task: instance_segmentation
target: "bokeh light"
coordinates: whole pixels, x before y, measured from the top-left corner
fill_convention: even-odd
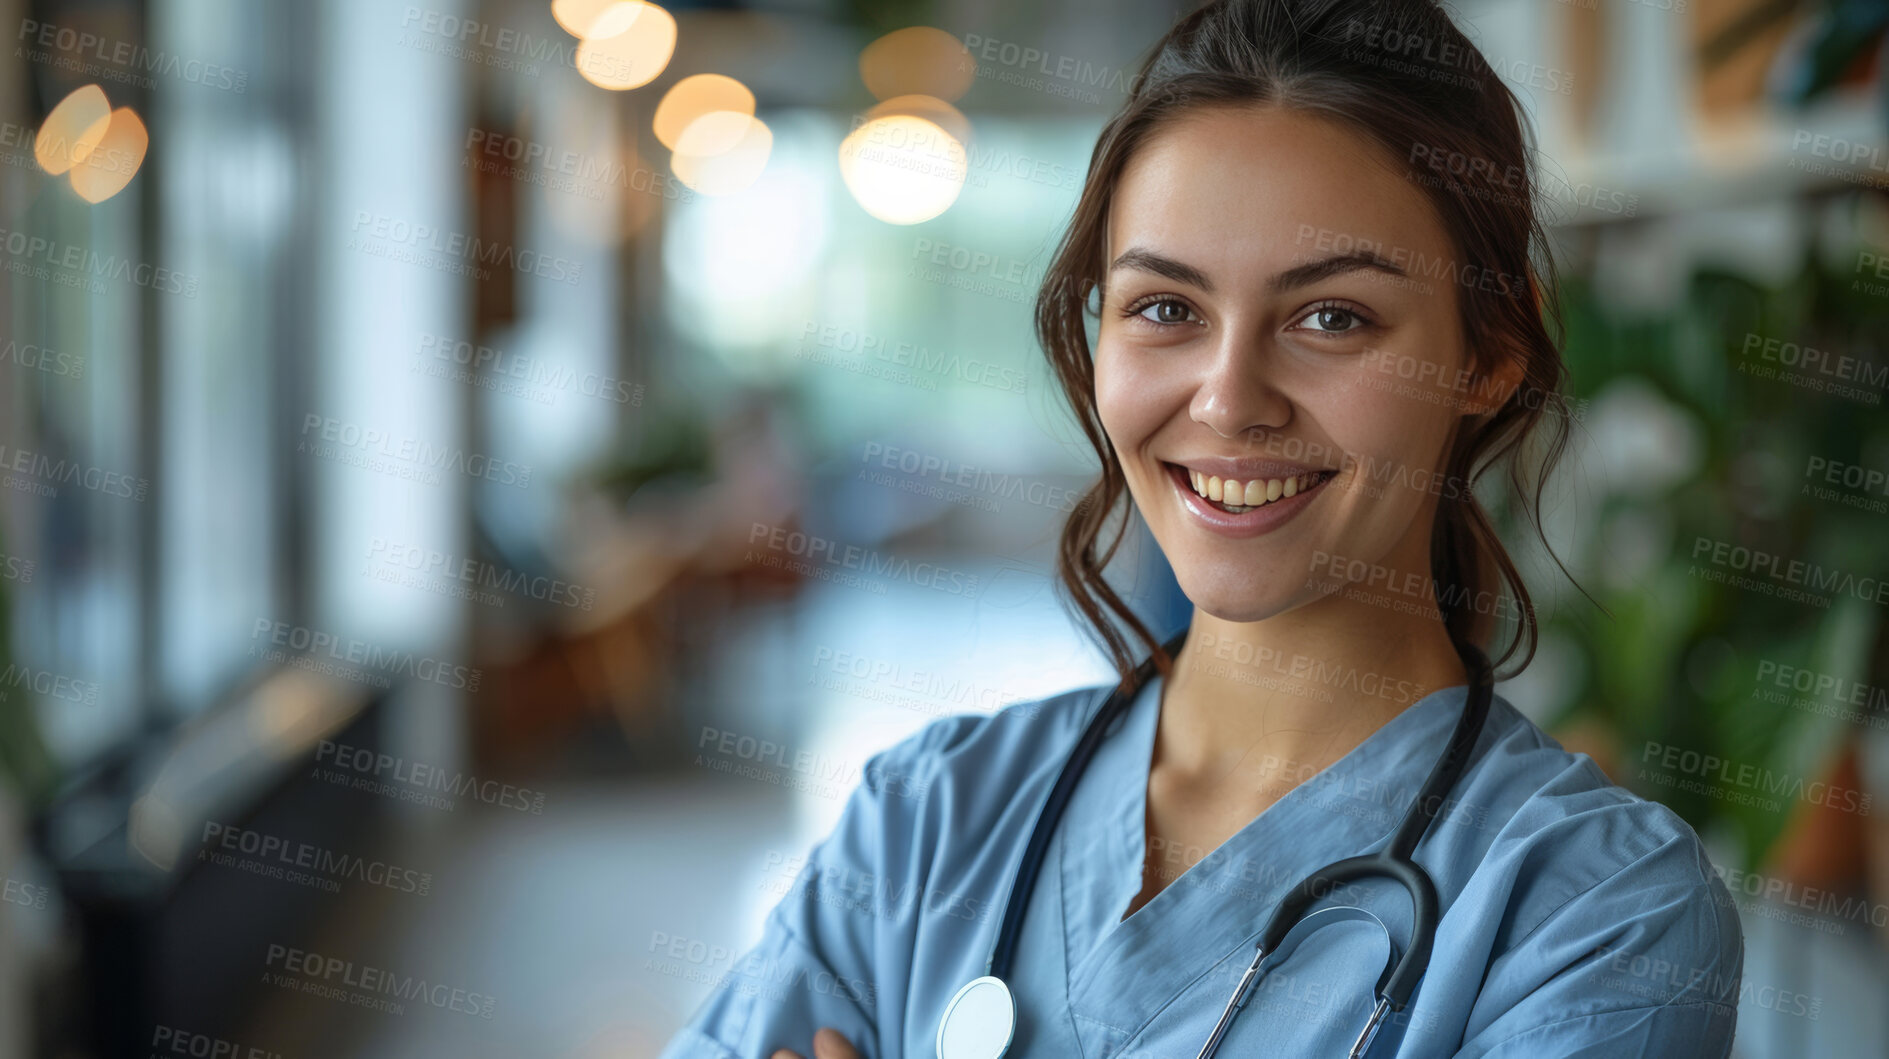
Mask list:
[[[654,134],[665,147],[675,150],[684,133],[697,119],[714,112],[724,112],[751,117],[755,110],[755,100],[752,92],[737,79],[718,74],[698,74],[680,80],[666,92],[655,112],[653,120]],[[708,154],[719,153],[739,139],[746,123],[725,122],[734,128],[734,136],[725,147],[695,152]]]
[[[572,35],[581,39],[590,35],[590,31],[602,14],[620,0],[552,0],[551,9],[554,18],[562,28]]]
[[[678,178],[690,188],[707,195],[728,195],[748,187],[760,176],[772,151],[772,134],[767,125],[757,118],[731,111],[716,111],[701,116],[689,124],[678,139],[671,165]]]
[[[129,107],[121,107],[111,112],[107,128],[103,136],[80,163],[72,168],[70,178],[77,193],[88,202],[99,203],[111,197],[128,185],[140,168],[149,146],[148,131],[139,116]]]
[[[922,94],[948,101],[956,101],[969,89],[976,76],[977,64],[962,42],[942,29],[921,26],[898,30],[880,37],[862,51],[859,62],[862,80],[877,99],[887,100],[906,95]]]
[[[872,216],[892,224],[917,224],[941,215],[959,198],[968,173],[969,121],[951,105],[929,96],[912,95],[890,99],[867,112],[866,120],[845,139],[839,150],[840,175],[856,201]]]
[[[621,91],[643,86],[662,73],[673,54],[677,37],[675,17],[659,6],[639,0],[625,0],[614,4],[597,16],[575,54],[575,67],[585,79],[602,88]]]
[[[35,138],[34,153],[36,161],[48,174],[61,175],[83,160],[105,136],[112,119],[111,106],[103,90],[96,85],[86,85],[67,95],[47,116]]]

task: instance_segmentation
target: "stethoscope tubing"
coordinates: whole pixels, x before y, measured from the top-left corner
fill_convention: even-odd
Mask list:
[[[1493,670],[1485,654],[1472,644],[1457,645],[1470,676],[1470,690],[1449,742],[1383,850],[1342,860],[1315,871],[1290,890],[1275,909],[1259,937],[1254,960],[1203,1054],[1209,1054],[1249,991],[1265,953],[1272,952],[1311,906],[1339,887],[1370,877],[1388,878],[1402,886],[1411,898],[1413,923],[1411,943],[1378,980],[1376,1011],[1357,1045],[1366,1045],[1385,1009],[1402,1011],[1427,968],[1439,916],[1439,900],[1433,880],[1411,857],[1464,770],[1485,723],[1492,696]],[[1007,898],[1006,908],[986,966],[987,975],[1008,981],[1025,910],[1046,856],[1047,846],[1076,785],[1112,723],[1153,676],[1156,661],[1152,655],[1111,693],[1084,730],[1043,804]],[[1177,656],[1189,631],[1184,628],[1162,647],[1169,658]]]
[[[1156,670],[1152,655],[1136,669],[1127,682],[1114,690],[1081,735],[1038,814],[1038,818],[1009,893],[1004,915],[987,964],[986,974],[1008,981],[1026,905],[1046,856],[1048,843],[1075,787],[1114,718],[1120,715]],[[1184,643],[1188,632],[1185,628],[1162,648],[1172,659]]]
[[[1376,993],[1394,1011],[1402,1011],[1427,968],[1439,917],[1439,901],[1434,881],[1411,857],[1461,775],[1485,723],[1492,695],[1493,675],[1487,657],[1474,645],[1458,645],[1470,677],[1470,689],[1450,740],[1415,799],[1411,802],[1385,850],[1340,861],[1307,875],[1278,905],[1256,944],[1261,951],[1271,951],[1311,905],[1338,888],[1369,877],[1387,877],[1400,884],[1411,898],[1413,921],[1411,942],[1393,968],[1380,977]]]

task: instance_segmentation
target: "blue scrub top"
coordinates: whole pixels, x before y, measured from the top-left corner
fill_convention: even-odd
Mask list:
[[[1443,913],[1427,973],[1407,1009],[1386,1018],[1368,1057],[1728,1056],[1733,1036],[1744,953],[1738,913],[1693,830],[1669,809],[1612,784],[1585,754],[1571,754],[1497,695],[1467,770],[1414,855],[1436,884]],[[932,1059],[944,1005],[984,969],[1023,848],[1067,754],[1109,690],[1091,687],[987,714],[945,717],[873,758],[837,824],[767,920],[761,942],[729,970],[662,1059],[764,1059],[783,1046],[810,1057],[813,1031],[835,1026],[869,1059]],[[1010,982],[1020,1012],[1010,1057],[1193,1059],[1216,1023],[1276,902],[1312,869],[1382,848],[1447,742],[1468,691],[1460,685],[1429,693],[1315,776],[1272,761],[1268,773],[1297,786],[1214,851],[1159,850],[1152,865],[1173,880],[1125,921],[1120,916],[1142,886],[1145,796],[1159,708],[1159,679],[1146,686],[1096,754],[1057,829],[1032,895]],[[1368,1018],[1385,955],[1382,931],[1354,920],[1316,929],[1292,957],[1267,973],[1221,1046],[1220,1055],[1343,1056]],[[1361,904],[1384,922],[1401,950],[1411,936],[1407,893],[1391,881],[1365,880],[1316,905]]]

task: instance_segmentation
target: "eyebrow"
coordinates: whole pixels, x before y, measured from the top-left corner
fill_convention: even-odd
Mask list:
[[[1371,270],[1407,278],[1406,270],[1372,252],[1361,250],[1330,256],[1292,267],[1274,276],[1269,285],[1273,292],[1282,292],[1309,285],[1332,276],[1352,271]],[[1193,266],[1142,247],[1131,247],[1116,258],[1110,267],[1110,273],[1125,268],[1147,272],[1212,293],[1215,287],[1205,273]]]
[[[1358,250],[1350,253],[1334,255],[1294,267],[1276,275],[1269,285],[1274,292],[1281,292],[1311,284],[1332,276],[1353,271],[1369,270],[1382,272],[1398,277],[1407,277],[1406,271],[1392,262],[1370,251]]]

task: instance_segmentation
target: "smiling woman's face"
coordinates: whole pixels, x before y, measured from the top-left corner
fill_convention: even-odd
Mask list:
[[[1190,599],[1209,614],[1230,621],[1257,621],[1302,605],[1336,589],[1335,570],[1359,561],[1427,577],[1429,529],[1448,443],[1469,392],[1442,385],[1468,365],[1451,277],[1455,251],[1426,197],[1379,147],[1339,124],[1289,109],[1249,107],[1196,110],[1158,132],[1131,160],[1113,196],[1095,374],[1098,409],[1135,501]]]

